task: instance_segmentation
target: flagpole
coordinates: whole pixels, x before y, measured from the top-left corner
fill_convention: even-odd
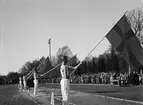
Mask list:
[[[99,42],[87,55],[80,63],[76,68],[74,71],[73,70],[70,75],[72,75],[73,72],[75,72],[75,71],[80,65],[90,54],[102,41],[105,37],[106,37],[107,33]],[[123,16],[129,11],[127,10],[124,14]],[[118,22],[117,21],[117,23],[118,23]],[[109,30],[109,32],[110,32],[110,31]]]
[[[32,75],[36,67],[34,67],[31,72],[31,73],[27,78],[26,80],[28,80]],[[26,74],[26,76],[27,76],[27,75]]]
[[[56,68],[61,65],[61,63],[59,64],[47,72],[39,76],[41,76],[41,77],[47,74],[52,71]]]
[[[71,76],[77,69],[88,56],[94,51],[103,40],[106,36],[106,34],[97,44],[85,57],[78,65],[76,68],[76,69],[73,70],[70,75]]]
[[[124,13],[125,16],[126,14],[128,11],[128,10]]]
[[[31,74],[35,68],[35,66],[26,76],[26,77],[31,75]]]
[[[48,41],[49,47],[49,56],[51,62],[51,37]]]

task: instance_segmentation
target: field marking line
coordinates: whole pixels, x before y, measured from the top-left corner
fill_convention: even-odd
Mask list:
[[[35,103],[38,105],[42,105],[40,104],[31,97],[29,93],[28,94],[22,90],[21,90],[17,87],[18,92],[25,94],[25,95]]]
[[[139,101],[135,101],[127,99],[118,98],[112,97],[101,95],[96,94],[92,94],[92,95],[97,96],[104,98],[109,98],[110,99],[122,101],[135,103],[138,104],[142,104],[143,105],[143,102]]]
[[[128,102],[134,103],[141,104],[143,105],[143,102],[139,101],[137,101],[126,99],[118,98],[107,96],[96,94],[91,94],[90,92],[90,95],[99,96],[99,97],[111,99],[116,100]],[[80,84],[72,84],[75,85],[82,85]],[[76,91],[76,92],[83,93],[83,92]],[[45,83],[48,84],[50,83]],[[53,88],[48,88],[51,89]],[[71,90],[74,91],[76,90]],[[55,84],[54,82],[53,84]],[[87,94],[89,94],[88,92]],[[72,104],[72,103],[71,102],[71,104]]]
[[[25,92],[24,91],[20,91],[29,97],[32,101],[38,105],[42,105],[41,104],[33,99],[32,96],[31,96]],[[53,98],[60,101],[62,101],[62,100],[56,97]],[[70,105],[76,105],[76,104],[69,102]]]
[[[63,101],[62,100],[56,97],[53,97],[59,101]],[[69,102],[70,105],[76,105],[76,104]]]
[[[24,91],[20,91],[27,96],[28,96],[28,98],[32,100],[32,101],[38,105],[42,105],[41,104],[33,99],[32,96],[31,96],[25,92]]]
[[[122,101],[135,103],[140,104],[142,104],[143,105],[143,102],[139,101],[136,101],[127,99],[117,98],[103,95],[96,94],[86,93],[87,94],[100,97],[105,98],[116,100]],[[77,91],[77,92],[82,94],[84,92],[81,92]]]

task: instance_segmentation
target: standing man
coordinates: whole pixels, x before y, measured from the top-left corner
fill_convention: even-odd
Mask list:
[[[33,76],[34,74],[34,82],[33,80],[34,84],[34,96],[36,96],[38,91],[38,74],[36,70],[35,69]]]
[[[141,80],[141,84],[143,84],[143,70],[141,68],[140,72]]]
[[[19,77],[19,89],[22,90],[22,79],[23,78]]]
[[[27,84],[26,81],[25,76],[23,76],[23,79],[24,91],[26,91]]]
[[[111,72],[110,79],[110,85],[113,86],[113,74]]]
[[[68,105],[70,94],[70,88],[69,73],[68,68],[75,69],[80,65],[75,66],[77,67],[73,67],[66,65],[68,61],[67,56],[63,56],[62,60],[62,64],[60,70],[61,76],[62,78],[60,82],[61,87],[61,91],[63,100],[63,105]]]

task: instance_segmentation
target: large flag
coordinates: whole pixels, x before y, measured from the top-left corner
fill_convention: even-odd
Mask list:
[[[71,66],[76,64],[74,63],[77,63],[77,58],[75,54],[73,57],[69,58],[69,61],[68,59],[67,65]]]
[[[124,58],[128,64],[132,65],[136,68],[138,68],[142,66],[143,64],[143,49],[140,44],[138,39],[132,30],[131,26],[128,24],[125,14],[115,25],[109,32],[106,36],[106,37],[112,45],[114,49],[115,49],[119,52],[122,53]]]
[[[48,44],[52,43],[51,42],[51,38],[49,39],[48,40]]]

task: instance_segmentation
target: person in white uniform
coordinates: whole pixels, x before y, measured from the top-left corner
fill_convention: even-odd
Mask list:
[[[22,79],[23,78],[19,77],[19,89],[22,90]]]
[[[113,74],[111,74],[110,79],[110,85],[113,86]]]
[[[25,92],[26,90],[27,85],[26,81],[25,76],[23,76],[23,82],[24,88],[23,86],[24,90]]]
[[[61,90],[63,100],[61,101],[63,101],[63,105],[68,105],[69,101],[70,93],[70,88],[69,73],[68,68],[75,69],[79,66],[73,67],[66,65],[68,60],[67,57],[68,56],[63,56],[62,60],[62,64],[60,68],[61,78],[62,76],[61,82],[60,80]]]
[[[34,74],[34,82],[33,80],[34,84],[34,96],[37,96],[38,88],[38,81],[37,77],[38,79],[38,75],[36,71],[35,70],[33,76]]]

